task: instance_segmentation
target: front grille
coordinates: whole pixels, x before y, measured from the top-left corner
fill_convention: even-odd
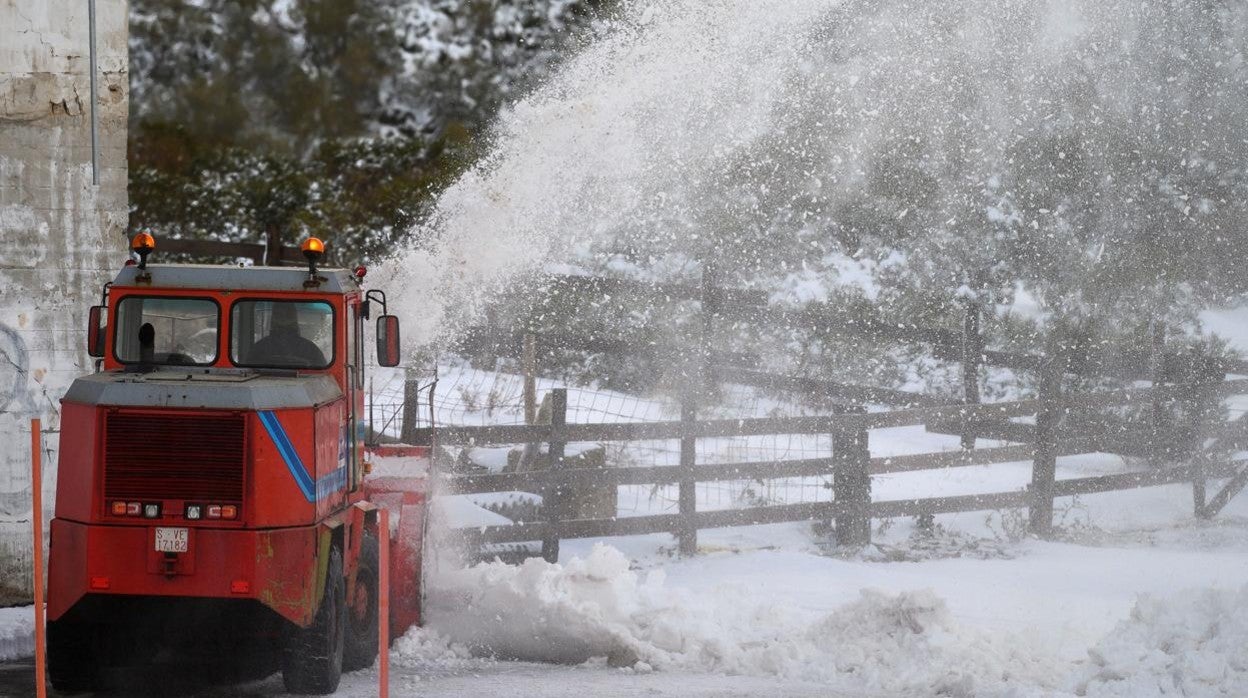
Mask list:
[[[214,502],[241,502],[243,497],[245,453],[245,417],[234,414],[112,412],[106,416],[104,490],[107,500],[176,500]]]

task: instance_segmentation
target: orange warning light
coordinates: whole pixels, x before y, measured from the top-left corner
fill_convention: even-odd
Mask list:
[[[156,247],[154,236],[147,232],[141,232],[132,237],[131,249],[138,253],[144,250],[152,250]]]
[[[305,256],[312,255],[321,256],[324,252],[324,243],[319,238],[313,237],[309,237],[302,243],[301,248]]]
[[[148,255],[155,249],[155,239],[149,232],[140,232],[133,237],[131,244],[132,251],[138,254],[139,258],[138,268],[142,270],[146,269],[146,263]]]

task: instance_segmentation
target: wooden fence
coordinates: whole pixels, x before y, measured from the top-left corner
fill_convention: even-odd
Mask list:
[[[233,242],[198,239],[160,238],[157,253],[166,254],[184,255],[198,260],[224,258],[250,258],[255,266],[267,265],[272,266],[292,265],[301,266],[307,264],[301,248],[282,245],[279,236],[271,235],[266,243]],[[333,260],[333,250],[331,246],[326,244],[326,260]]]
[[[591,306],[627,295],[655,304],[694,300],[701,306],[704,347],[717,325],[816,330],[823,335],[864,338],[881,341],[925,344],[937,359],[961,362],[968,402],[977,402],[977,376],[982,366],[1037,372],[1049,364],[1047,354],[992,348],[983,330],[983,306],[968,301],[960,330],[928,326],[884,316],[847,315],[842,308],[818,301],[794,307],[770,304],[764,292],[721,286],[721,275],[708,266],[700,284],[660,283],[578,275],[547,275],[545,286],[574,296]],[[1200,357],[1175,351],[1165,352],[1165,332],[1158,326],[1153,327],[1150,348],[1114,348],[1108,351],[1087,337],[1067,337],[1062,371],[1076,376],[1105,376],[1128,380],[1183,382],[1191,379],[1193,369],[1209,375],[1248,374],[1248,360]],[[587,333],[556,330],[534,333],[540,347],[633,355],[654,349],[624,340]],[[494,350],[506,354],[522,344],[523,337],[534,330],[502,322],[490,322],[469,333],[460,348],[468,352]],[[709,363],[736,367],[758,365],[758,357],[740,353],[719,353],[708,350],[704,359]],[[537,313],[555,320],[552,327],[566,327],[559,312],[539,303]]]
[[[1220,398],[1248,392],[1248,380],[1223,381],[1227,374],[1248,374],[1248,362],[1167,350],[1164,328],[1152,322],[1148,347],[1108,351],[1086,336],[1051,337],[1046,354],[993,348],[983,329],[983,307],[968,301],[960,330],[927,327],[882,316],[847,315],[842,309],[818,302],[789,308],[770,304],[764,292],[722,287],[714,268],[707,266],[699,284],[665,284],[580,276],[549,276],[547,284],[590,306],[629,296],[651,302],[696,301],[701,307],[701,336],[686,354],[697,357],[703,382],[732,382],[844,405],[827,416],[730,420],[699,419],[692,404],[685,404],[678,422],[567,424],[565,395],[555,392],[552,424],[438,428],[436,442],[447,445],[549,443],[552,466],[549,471],[455,477],[449,485],[457,493],[521,490],[543,493],[544,519],[463,532],[477,544],[542,540],[544,557],[555,559],[560,539],[667,532],[677,535],[682,552],[694,551],[698,529],[788,521],[830,520],[841,544],[860,545],[869,541],[871,518],[1019,507],[1029,508],[1029,529],[1040,536],[1051,531],[1055,497],[1191,481],[1196,515],[1213,516],[1248,483],[1248,467],[1237,470],[1216,455],[1248,447],[1248,425],[1243,418],[1217,426],[1213,417]],[[717,326],[740,332],[743,327],[813,330],[822,335],[925,344],[933,357],[960,363],[963,393],[957,400],[905,391],[757,371],[758,357],[713,351]],[[1032,479],[1026,490],[879,502],[871,497],[871,476],[879,474],[1023,461],[1032,462]],[[698,512],[693,490],[698,482],[827,475],[832,481],[833,501]],[[698,462],[698,438],[782,434],[831,434],[832,448],[825,459],[709,464]],[[678,513],[589,520],[568,518],[568,494],[573,488],[675,483],[679,488]],[[631,355],[653,351],[653,347],[559,329],[534,333],[530,328],[495,322],[476,329],[461,349],[508,355],[521,345]],[[680,466],[568,468],[562,454],[567,443],[679,439]],[[873,458],[869,438],[872,429],[915,425],[961,437],[960,451]],[[1057,480],[1057,457],[1093,452],[1149,457],[1146,471]],[[1037,399],[983,404],[979,376],[989,366],[1034,373],[1041,391]],[[1066,375],[1150,381],[1149,388],[1062,395]],[[1129,424],[1114,416],[1097,425],[1094,412],[1125,408],[1143,415]],[[554,328],[566,327],[557,304],[542,299],[536,306]],[[1166,411],[1178,404],[1191,419],[1184,425],[1167,424]],[[434,442],[433,430],[404,430],[404,441]],[[1231,477],[1223,489],[1206,499],[1206,479]],[[1012,443],[996,448],[974,448],[979,437]],[[866,404],[889,406],[891,411],[866,413]]]
[[[1062,395],[1059,371],[1047,371],[1037,399],[984,404],[945,404],[931,397],[914,401],[915,406],[870,414],[860,406],[844,407],[822,416],[736,419],[699,419],[691,405],[686,404],[678,421],[568,424],[566,390],[554,390],[550,424],[449,427],[413,430],[413,443],[452,445],[549,444],[551,469],[545,471],[453,476],[447,482],[450,493],[463,494],[520,490],[543,494],[543,519],[460,531],[470,544],[542,541],[542,555],[549,560],[557,559],[560,539],[669,532],[678,538],[681,552],[695,552],[699,529],[808,520],[834,521],[837,543],[857,546],[870,542],[872,518],[1027,507],[1030,531],[1043,537],[1053,529],[1054,498],[1183,482],[1193,484],[1194,510],[1201,517],[1213,517],[1248,481],[1248,467],[1239,470],[1216,454],[1248,449],[1248,425],[1243,418],[1222,423],[1214,408],[1227,396],[1248,393],[1248,379]],[[1071,415],[1092,409],[1132,407],[1150,409],[1180,402],[1193,417],[1186,434],[1193,445],[1181,464],[1141,471],[1057,480],[1056,459],[1060,456],[1097,452],[1122,453],[1132,445],[1119,434],[1074,423]],[[872,475],[1013,462],[1032,461],[1031,483],[1025,490],[914,499],[877,501],[870,496]],[[693,494],[697,482],[780,478],[827,475],[832,479],[833,501],[699,511]],[[705,464],[698,461],[698,438],[776,434],[831,434],[832,448],[827,458],[780,461]],[[639,484],[678,484],[678,513],[595,519],[568,518],[570,491],[586,487],[613,487]],[[567,443],[606,442],[668,439],[680,440],[679,466],[569,468],[564,457]],[[1014,445],[887,457],[871,456],[870,430],[923,424],[931,431],[983,435],[1018,443]],[[1233,478],[1206,502],[1206,479]],[[1034,423],[1014,421],[1030,416]]]

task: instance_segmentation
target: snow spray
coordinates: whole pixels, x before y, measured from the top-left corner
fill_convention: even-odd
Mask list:
[[[919,163],[937,184],[929,193],[944,218],[913,224],[916,213],[900,209],[894,218],[921,231],[957,227],[961,211],[982,216],[990,199],[1004,224],[1040,224],[1014,218],[990,173],[1019,145],[1081,117],[1068,106],[1083,98],[1098,118],[1127,124],[1136,100],[1145,61],[1123,60],[1125,52],[1150,50],[1128,40],[1155,18],[1156,3],[1080,0],[835,1],[823,0],[684,2],[627,2],[610,33],[567,61],[551,79],[500,115],[492,131],[490,154],[446,190],[416,236],[420,246],[396,255],[384,267],[410,346],[439,346],[469,326],[496,294],[552,262],[570,265],[623,251],[635,271],[671,258],[696,260],[709,249],[712,234],[735,250],[735,266],[761,272],[770,241],[797,239],[817,246],[837,224],[828,213],[851,201],[869,208],[891,205],[877,198],[889,183],[876,180],[890,157]],[[753,662],[785,664],[790,654],[811,651],[805,643],[779,642],[774,656],[725,642],[719,632],[661,637],[661,625],[638,620],[674,611],[656,601],[656,588],[631,579],[627,566],[603,553],[594,561],[560,571],[537,560],[517,571],[492,566],[460,584],[484,609],[525,607],[514,595],[540,596],[578,574],[619,603],[609,607],[612,646],[671,666],[693,661],[689,643],[734,655],[731,663],[701,662],[702,667],[733,672]],[[926,638],[952,633],[937,599],[870,599],[848,613],[874,618],[928,619],[914,635]],[[497,635],[463,638],[476,646],[511,654],[539,645],[509,642],[513,628],[486,613],[482,628]],[[852,639],[856,620],[834,617],[802,632]],[[571,592],[550,596],[544,609],[579,611]],[[971,657],[993,648],[992,643],[976,639],[953,645]],[[582,659],[560,654],[583,637],[552,640],[550,659]],[[923,685],[957,692],[957,677],[936,677]],[[885,623],[880,643],[911,637]],[[516,631],[531,639],[551,626],[525,626]],[[916,655],[944,650],[925,641],[914,645]],[[730,635],[754,627],[744,621],[731,624]],[[433,579],[433,586],[453,591],[455,584]],[[1112,142],[1112,131],[1090,135]],[[452,621],[445,628],[475,629]],[[1110,147],[1088,151],[1113,155]]]
[[[785,279],[793,270],[768,255],[786,244],[829,252],[829,267],[845,259],[846,205],[865,207],[873,220],[892,221],[894,238],[909,240],[931,258],[941,255],[942,233],[976,222],[1046,231],[1045,205],[1027,212],[995,174],[1022,152],[1048,163],[1050,139],[1079,138],[1091,171],[1117,172],[1113,159],[1124,129],[1139,131],[1138,115],[1165,111],[1147,86],[1166,62],[1148,37],[1172,24],[1170,3],[1082,0],[954,0],[937,4],[920,0],[639,1],[627,2],[606,35],[566,61],[550,80],[497,116],[488,155],[442,194],[429,218],[413,236],[419,247],[399,253],[385,265],[411,346],[436,344],[453,339],[498,292],[549,262],[602,269],[606,259],[619,259],[612,271],[695,270],[706,255],[727,256],[720,268],[744,269],[753,280]],[[1191,135],[1219,143],[1239,132],[1209,129]],[[1131,197],[1107,190],[1102,198],[1123,199],[1123,216],[1132,216]],[[925,203],[920,211],[905,207],[921,184]],[[995,251],[987,243],[962,252],[970,255]],[[1053,159],[1068,155],[1056,146]]]

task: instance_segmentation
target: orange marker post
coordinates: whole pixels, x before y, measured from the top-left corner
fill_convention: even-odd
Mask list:
[[[44,622],[42,524],[41,429],[40,418],[31,419],[32,477],[32,516],[33,542],[33,574],[35,626],[35,678],[37,698],[46,698],[46,643]]]
[[[379,594],[378,604],[379,654],[379,698],[388,698],[389,676],[389,603],[390,541],[389,512],[386,508],[379,508],[379,523],[380,533],[378,582]]]

